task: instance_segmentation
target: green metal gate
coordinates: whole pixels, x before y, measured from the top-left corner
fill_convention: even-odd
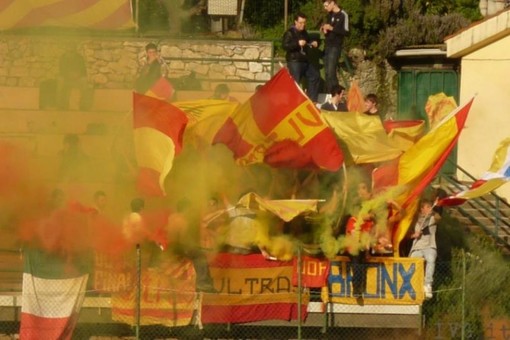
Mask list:
[[[457,72],[451,69],[445,70],[417,69],[401,69],[398,75],[399,83],[397,109],[397,119],[401,120],[416,119],[423,119],[428,123],[427,116],[425,112],[425,105],[429,96],[438,93],[443,92],[448,96],[453,96],[458,104],[459,96],[459,76]],[[447,174],[454,174],[456,170],[457,151],[455,147],[449,158],[450,162],[446,162],[440,173]]]

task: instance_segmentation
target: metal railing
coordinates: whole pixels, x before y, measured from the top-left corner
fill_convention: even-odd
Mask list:
[[[489,194],[478,198],[471,199],[463,205],[458,206],[456,210],[472,224],[477,226],[489,235],[493,237],[496,243],[510,250],[510,205],[505,199],[493,192]],[[456,169],[472,181],[468,182],[459,180],[453,175],[448,175],[444,174],[440,176],[439,181],[440,186],[448,192],[453,193],[459,192],[468,189],[476,179],[473,175],[460,166],[456,165]]]

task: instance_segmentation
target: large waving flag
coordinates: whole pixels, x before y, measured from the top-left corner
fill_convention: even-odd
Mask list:
[[[301,90],[290,75],[287,69],[283,68],[267,83],[229,117],[214,137],[213,144],[221,143],[229,147],[238,163],[244,165],[264,162],[274,167],[299,168],[317,168],[334,171],[339,169],[343,161],[343,157],[334,135],[327,125],[321,119],[320,112]]]
[[[88,279],[88,275],[85,270],[86,266],[80,266],[77,261],[72,261],[68,256],[61,256],[34,249],[25,249],[24,256],[24,270],[22,288],[22,301],[20,331],[20,338],[25,340],[54,339],[72,339],[73,332],[76,325],[81,307],[83,302]],[[77,255],[74,260],[80,260]]]
[[[510,181],[510,138],[507,138],[501,142],[496,151],[493,157],[492,163],[489,170],[484,173],[481,178],[474,182],[470,188],[441,200],[437,203],[440,205],[456,205],[464,203],[467,200],[485,195],[498,188],[509,181]]]
[[[161,196],[165,195],[164,188],[164,181],[171,169],[175,155],[181,151],[182,147],[183,134],[188,120],[184,112],[167,102],[133,92],[133,112],[135,153],[139,168],[139,173],[137,182],[137,186],[141,193],[150,196]]]
[[[185,113],[188,118],[188,122],[184,136],[184,142],[186,145],[190,144],[198,148],[206,145],[210,146],[212,144],[214,137],[231,114],[239,107],[239,103],[231,101],[211,99],[202,99],[204,100],[184,101],[174,102],[173,104]]]
[[[419,196],[440,170],[454,147],[463,128],[474,98],[472,98],[468,103],[456,109],[449,114],[415,144],[400,156],[397,161],[393,161],[375,170],[373,174],[374,189],[378,190],[386,186],[398,185],[407,188],[398,200],[407,212],[394,231],[393,240],[394,248],[398,250],[398,245],[405,235],[411,223],[417,208],[417,200]]]
[[[343,113],[323,111],[322,116],[328,125],[332,128],[334,132],[346,145],[353,162],[357,164],[387,161],[398,157],[403,151],[388,136],[379,118],[355,112],[347,112]]]
[[[0,30],[16,28],[45,27],[58,27],[77,28],[100,29],[121,29],[134,28],[135,26],[132,16],[131,0],[85,0],[2,0],[0,3]]]

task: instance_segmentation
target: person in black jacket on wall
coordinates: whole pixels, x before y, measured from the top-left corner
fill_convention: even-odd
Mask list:
[[[306,15],[302,13],[296,13],[294,20],[294,25],[287,30],[284,34],[282,43],[283,47],[286,52],[286,56],[287,66],[290,73],[297,83],[299,84],[303,77],[306,77],[307,83],[307,95],[313,102],[317,102],[318,98],[320,82],[320,75],[318,69],[310,62],[308,54],[311,49],[318,47],[318,41],[311,41],[311,40],[305,28],[306,24]]]

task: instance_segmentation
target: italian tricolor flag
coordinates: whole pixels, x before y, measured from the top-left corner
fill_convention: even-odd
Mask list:
[[[24,253],[24,271],[23,276],[20,339],[60,339],[71,339],[84,298],[88,278],[88,274],[83,274],[85,267],[80,265],[85,258],[62,256],[35,249],[27,249]]]

